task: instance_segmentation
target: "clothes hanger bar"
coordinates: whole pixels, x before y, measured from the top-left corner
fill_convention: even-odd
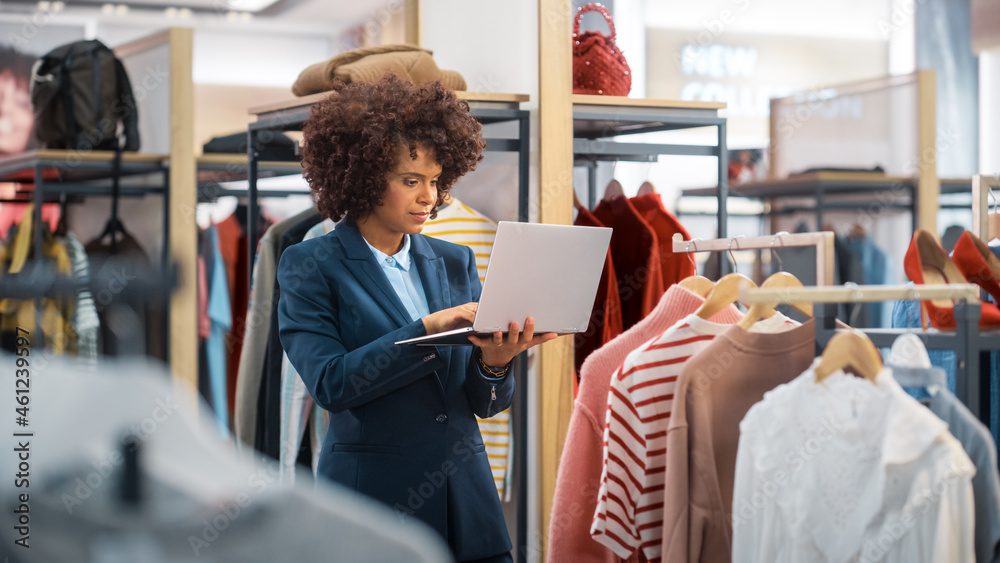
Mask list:
[[[865,285],[851,286],[757,289],[740,287],[740,299],[744,304],[765,303],[792,303],[797,302],[826,303],[845,303],[905,300],[954,299],[972,301],[979,298],[979,286],[972,284],[931,284],[922,286],[900,285]]]
[[[833,241],[834,233],[829,231],[797,233],[751,237],[738,237],[738,250],[759,249],[769,249],[773,248],[814,246],[823,244],[828,240]],[[676,232],[673,237],[673,252],[678,253],[706,252],[711,251],[728,251],[731,247],[732,238],[697,240],[685,241],[682,234]]]
[[[734,248],[732,244],[734,240],[738,241],[738,250],[755,250],[760,249],[775,250],[784,247],[807,247],[812,246],[816,248],[816,267],[818,284],[826,286],[833,286],[834,262],[834,233],[830,231],[803,233],[783,233],[754,237],[744,237],[685,241],[682,234],[675,233],[672,240],[673,253],[682,253],[721,251],[728,251]]]
[[[973,215],[972,228],[972,232],[979,238],[985,241],[989,241],[989,231],[988,220],[990,209],[989,193],[991,187],[1000,187],[1000,175],[986,175],[978,174],[973,176],[971,187],[972,187],[972,211]]]

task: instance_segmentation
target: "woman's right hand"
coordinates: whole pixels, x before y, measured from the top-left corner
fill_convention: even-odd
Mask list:
[[[470,302],[462,305],[438,311],[421,318],[428,335],[435,334],[467,326],[471,326],[475,318],[477,307],[477,302]]]

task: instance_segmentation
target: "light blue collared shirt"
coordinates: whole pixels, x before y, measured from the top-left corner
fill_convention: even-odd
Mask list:
[[[373,247],[366,239],[365,242],[372,251],[391,285],[413,321],[419,320],[430,313],[426,297],[419,274],[416,269],[412,267],[412,261],[409,254],[410,248],[410,238],[408,234],[404,234],[404,240],[402,248],[394,255],[390,256]]]

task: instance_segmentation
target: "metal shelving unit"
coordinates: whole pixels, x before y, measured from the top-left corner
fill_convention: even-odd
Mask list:
[[[661,155],[704,156],[717,158],[718,186],[712,191],[718,202],[717,227],[720,239],[727,237],[728,155],[726,136],[726,118],[718,115],[719,110],[725,108],[725,103],[692,102],[673,100],[636,99],[608,96],[573,95],[573,141],[574,165],[588,167],[588,203],[592,207],[597,200],[596,169],[598,161],[623,161],[656,162]],[[709,145],[620,142],[612,138],[635,134],[692,129],[702,127],[716,127],[716,145]],[[720,256],[720,263],[724,273],[728,272],[728,265]]]
[[[785,179],[754,182],[730,188],[727,197],[741,197],[769,201],[771,208],[764,216],[800,213],[815,213],[817,227],[824,224],[824,214],[830,211],[854,211],[876,205],[881,209],[892,209],[911,212],[911,231],[917,229],[918,217],[917,179],[909,177],[899,177],[870,172],[832,172],[819,171],[796,175]],[[940,179],[940,194],[970,193],[971,182],[967,179]],[[682,191],[681,197],[719,197],[721,210],[721,197],[714,188],[701,188]],[[813,198],[816,203],[809,205],[779,205],[781,198]],[[854,196],[848,200],[829,201],[827,196],[843,196]],[[941,206],[948,208],[969,208],[970,206]]]

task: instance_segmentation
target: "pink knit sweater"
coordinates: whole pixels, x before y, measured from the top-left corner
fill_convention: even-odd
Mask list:
[[[654,310],[640,322],[590,355],[581,368],[579,390],[576,398],[560,463],[550,521],[547,561],[554,563],[609,563],[622,561],[611,550],[591,539],[590,528],[597,503],[602,467],[603,437],[611,376],[631,351],[665,331],[680,319],[694,312],[704,302],[700,296],[675,284],[663,294]],[[737,323],[743,315],[734,307],[730,306],[711,317],[710,321],[725,324]],[[634,554],[628,561],[639,561]]]

